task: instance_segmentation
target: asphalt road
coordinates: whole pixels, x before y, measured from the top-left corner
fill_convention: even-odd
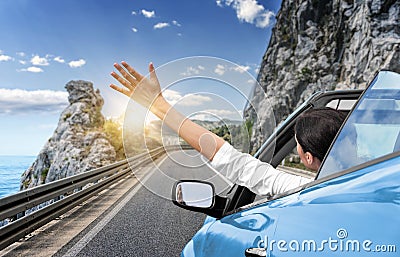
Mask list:
[[[56,256],[143,256],[178,256],[185,245],[202,225],[206,215],[185,210],[173,205],[170,199],[172,185],[177,178],[208,180],[215,184],[217,192],[226,187],[227,183],[204,163],[203,159],[196,155],[194,151],[168,153],[168,157],[158,164],[137,175],[144,184],[140,184],[129,191],[120,202],[111,208],[97,224],[93,224],[62,249]]]

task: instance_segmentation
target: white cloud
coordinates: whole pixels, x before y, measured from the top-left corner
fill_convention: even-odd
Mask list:
[[[210,97],[201,95],[193,94],[186,94],[177,104],[177,105],[184,106],[199,106],[205,103],[205,102],[209,102],[213,100]]]
[[[58,113],[68,105],[68,93],[63,91],[41,90],[30,91],[18,89],[0,89],[0,114],[25,114],[29,112],[35,112]]]
[[[21,57],[24,57],[25,55],[25,53],[23,52],[17,52],[16,54]]]
[[[65,63],[65,60],[63,59],[59,56],[58,56],[53,59],[53,60],[60,63]]]
[[[216,0],[216,4],[221,7],[223,6],[222,3],[224,2],[226,6],[231,6],[236,12],[237,18],[242,22],[246,22],[251,24],[255,24],[257,27],[264,28],[270,25],[270,21],[273,16],[274,18],[274,14],[271,10],[266,10],[262,5],[257,2],[257,0]]]
[[[134,27],[132,27],[132,31],[136,33],[137,32],[139,31]]]
[[[237,66],[231,68],[231,69],[240,73],[243,73],[249,70],[250,68],[250,66],[245,66],[239,65]]]
[[[154,25],[154,29],[160,29],[170,26],[170,24],[165,22],[160,22],[162,23],[158,23]]]
[[[231,116],[239,113],[230,110],[218,109],[208,109],[204,111],[207,112],[208,112],[220,117],[226,117]]]
[[[182,95],[177,91],[168,89],[162,92],[162,93],[166,100],[169,102],[173,105],[177,103],[182,97]]]
[[[78,68],[84,66],[86,63],[86,61],[82,59],[80,59],[76,61],[72,61],[67,64],[72,68]]]
[[[185,72],[181,73],[181,75],[186,76],[199,75],[202,70],[206,70],[205,69],[203,66],[199,65],[197,67],[193,67],[191,66],[187,67]]]
[[[219,120],[226,119],[235,120],[239,120],[243,117],[240,111],[236,111],[220,109],[207,109],[203,111],[194,115],[195,116],[190,117],[191,119],[200,120]]]
[[[0,61],[9,61],[13,59],[11,56],[1,54],[0,57]]]
[[[136,11],[132,11],[131,14],[133,15],[137,15],[137,12]]]
[[[19,63],[23,65],[25,65],[27,62],[23,60],[19,60]]]
[[[176,26],[181,27],[181,24],[179,23],[175,20],[174,21],[173,19],[172,24]]]
[[[20,71],[26,72],[39,73],[43,72],[43,69],[39,68],[41,67],[36,67],[33,66],[29,67],[28,68],[19,70]]]
[[[210,97],[201,95],[193,94],[189,94],[183,95],[178,92],[178,91],[168,89],[164,91],[163,90],[163,95],[168,102],[173,105],[186,106],[186,107],[191,106],[199,106],[207,102],[213,101]]]
[[[256,26],[262,28],[268,27],[270,25],[271,21],[271,19],[276,15],[271,11],[265,11],[267,12],[263,12],[256,20]]]
[[[225,67],[222,65],[218,64],[215,69],[214,72],[217,73],[217,74],[222,76],[225,72]]]
[[[31,61],[32,65],[44,66],[48,66],[49,64],[49,63],[46,57],[41,57],[37,55],[35,55],[35,56],[31,58],[30,63]]]
[[[141,12],[146,18],[154,18],[155,16],[155,11],[149,11],[142,9]]]

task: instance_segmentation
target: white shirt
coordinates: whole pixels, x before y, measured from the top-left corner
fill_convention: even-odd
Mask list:
[[[212,167],[221,173],[221,174],[234,183],[246,187],[256,194],[259,195],[273,195],[284,192],[309,182],[313,180],[303,177],[294,175],[274,169],[269,163],[263,162],[254,157],[249,154],[243,153],[233,148],[230,144],[225,142],[224,144],[215,155],[211,163]]]

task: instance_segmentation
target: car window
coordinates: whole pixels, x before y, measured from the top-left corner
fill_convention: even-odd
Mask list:
[[[379,73],[364,94],[351,114],[336,140],[325,160],[321,168],[318,178],[324,177],[391,153],[400,150],[400,75],[396,73],[388,71],[384,71]]]
[[[301,114],[301,111],[307,110],[306,106],[310,104],[307,101],[287,118],[285,122],[280,126],[291,126],[291,128],[287,133],[292,135],[292,138],[287,142],[287,146],[291,146],[290,151],[287,151],[287,153],[282,159],[277,167],[277,169],[291,174],[300,176],[311,179],[315,179],[317,175],[317,172],[306,168],[301,161],[297,151],[296,142],[294,136],[294,121],[290,118],[292,118]],[[332,108],[343,112],[347,115],[348,113],[356,103],[358,101],[355,99],[339,99],[335,98],[323,105],[326,107]],[[258,201],[270,197],[270,196],[257,195],[254,201]],[[259,156],[263,157],[263,153]]]
[[[339,110],[348,111],[350,111],[356,102],[358,100],[352,99],[335,99],[331,101],[325,106],[327,107]]]
[[[286,172],[297,175],[312,179],[315,179],[317,172],[309,169],[304,166],[300,159],[299,155],[298,155],[294,137],[293,137],[292,141],[294,146],[289,154],[283,159],[281,163],[277,168]],[[324,106],[335,109],[341,111],[347,115],[348,113],[356,103],[358,101],[355,99],[333,99]]]

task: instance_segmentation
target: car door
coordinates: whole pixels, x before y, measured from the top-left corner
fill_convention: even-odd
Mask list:
[[[364,168],[340,174],[335,178],[322,182],[318,181],[313,185],[293,195],[287,197],[287,201],[279,201],[270,204],[270,208],[280,208],[279,219],[273,239],[274,243],[269,242],[266,247],[270,256],[366,256],[380,252],[378,256],[394,256],[400,245],[400,218],[397,214],[400,210],[399,200],[400,164],[400,153],[395,156],[391,156],[384,160],[374,163],[368,163]]]
[[[205,256],[209,257],[220,256],[245,256],[245,251],[250,248],[256,248],[264,250],[264,255],[251,255],[256,256],[367,256],[380,252],[378,256],[395,256],[400,246],[399,214],[400,208],[400,151],[384,158],[367,163],[362,167],[354,167],[355,171],[348,170],[343,173],[335,174],[335,178],[326,178],[320,181],[316,181],[302,188],[295,189],[271,200],[262,200],[251,205],[240,208],[233,213],[222,218],[206,224],[195,236],[184,249],[182,256]]]

